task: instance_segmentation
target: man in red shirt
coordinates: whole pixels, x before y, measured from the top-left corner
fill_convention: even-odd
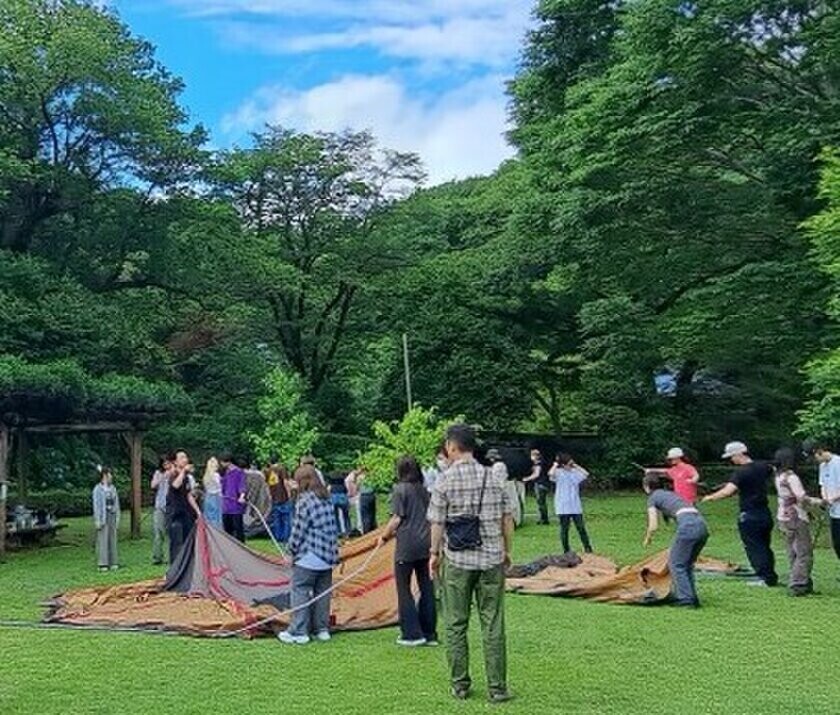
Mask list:
[[[673,492],[687,502],[694,504],[697,500],[697,485],[699,481],[699,474],[696,468],[685,460],[685,456],[682,448],[676,447],[670,449],[667,454],[666,459],[668,466],[664,473],[673,482]]]

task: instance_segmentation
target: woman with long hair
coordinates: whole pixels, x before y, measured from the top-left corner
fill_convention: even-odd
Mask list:
[[[806,508],[809,504],[821,502],[808,496],[800,478],[796,473],[795,454],[792,449],[781,449],[776,452],[774,460],[775,472],[775,485],[778,496],[777,524],[785,538],[790,568],[788,590],[791,596],[803,596],[813,593],[813,584],[811,576],[813,561],[813,546],[808,512]]]
[[[431,580],[429,566],[431,543],[431,532],[427,517],[430,495],[424,484],[423,474],[414,456],[405,455],[396,461],[397,482],[391,493],[391,517],[381,538],[382,544],[395,535],[396,541],[394,566],[401,636],[397,641],[398,645],[411,647],[437,644],[436,622],[437,618],[433,584]],[[412,575],[416,581],[420,598],[416,601],[412,589]]]
[[[221,477],[219,473],[219,463],[216,457],[210,457],[207,462],[202,481],[204,490],[203,514],[206,520],[217,528],[222,528],[222,494]]]
[[[92,493],[93,513],[96,532],[96,547],[98,564],[100,571],[114,570],[118,569],[117,535],[120,512],[119,498],[113,482],[113,475],[110,467],[100,467],[100,480],[94,488]]]
[[[277,463],[265,468],[264,473],[271,497],[272,506],[268,521],[273,536],[280,543],[286,543],[290,536],[291,532],[293,505],[293,490],[290,484],[290,479],[288,471],[284,465]]]
[[[330,595],[333,567],[338,564],[338,535],[334,512],[328,491],[316,468],[310,464],[302,464],[295,472],[294,478],[298,485],[298,496],[289,547],[293,562],[291,607],[294,611],[289,629],[279,633],[278,638],[282,643],[303,645],[310,642],[310,634],[318,641],[329,641]]]

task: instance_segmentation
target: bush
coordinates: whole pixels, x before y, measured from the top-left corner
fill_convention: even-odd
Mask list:
[[[405,414],[401,421],[388,423],[380,421],[375,422],[372,428],[376,441],[372,442],[360,457],[360,462],[367,467],[370,484],[379,489],[388,489],[395,480],[395,462],[402,455],[413,455],[421,465],[428,465],[434,460],[437,448],[448,426],[457,422],[463,421],[463,418],[443,419],[438,417],[434,408],[428,410],[416,405]]]

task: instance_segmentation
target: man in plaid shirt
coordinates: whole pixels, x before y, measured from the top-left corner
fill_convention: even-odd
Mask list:
[[[450,464],[433,488],[428,514],[432,538],[430,567],[437,576],[441,570],[441,555],[446,556],[442,571],[443,599],[447,648],[454,697],[465,700],[471,688],[468,657],[468,632],[472,600],[476,600],[482,630],[486,671],[490,702],[503,702],[510,699],[506,677],[506,644],[504,618],[505,568],[509,566],[513,529],[512,508],[503,483],[474,459],[476,439],[474,430],[467,425],[453,425],[446,433],[446,449]],[[452,550],[445,537],[446,523],[455,516],[478,515],[481,543],[476,549]]]

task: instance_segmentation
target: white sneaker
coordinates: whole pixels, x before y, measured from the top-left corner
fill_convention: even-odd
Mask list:
[[[396,642],[397,645],[405,647],[418,647],[426,645],[426,639],[424,638],[413,640],[407,640],[400,637]]]
[[[331,640],[331,633],[327,630],[323,630],[315,634],[314,638],[318,641],[323,642],[327,642]]]
[[[308,636],[304,635],[294,635],[286,631],[282,631],[277,634],[277,638],[282,642],[286,644],[300,645],[304,645],[308,644],[310,640]]]
[[[746,581],[746,585],[752,587],[768,587],[767,583],[762,579],[752,579]]]

